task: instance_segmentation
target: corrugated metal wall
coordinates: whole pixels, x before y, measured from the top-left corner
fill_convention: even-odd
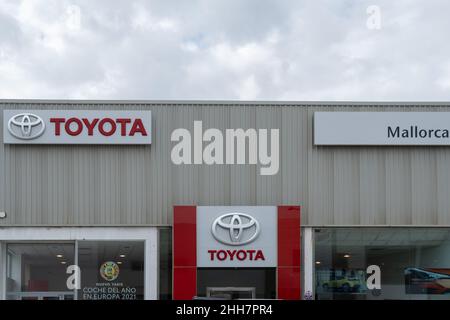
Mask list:
[[[332,110],[359,111],[450,111],[450,106],[436,104],[432,106],[402,105],[391,106],[377,105],[274,104],[266,103],[241,104],[233,103],[168,103],[151,102],[147,103],[27,102],[0,102],[1,109],[151,109],[153,118],[153,144],[149,146],[46,146],[0,145],[0,209],[8,213],[7,219],[0,220],[0,225],[161,225],[171,224],[172,208],[174,204],[221,205],[263,205],[302,204],[302,225],[450,225],[450,147],[312,147],[312,120],[314,111]],[[257,165],[173,165],[170,158],[171,147],[170,136],[175,128],[193,129],[193,120],[203,120],[204,129],[217,128],[224,131],[228,128],[280,128],[280,172],[273,176],[261,176]],[[0,120],[0,136],[4,130]]]

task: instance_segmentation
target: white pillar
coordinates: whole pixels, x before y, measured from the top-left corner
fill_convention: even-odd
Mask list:
[[[158,242],[158,228],[151,228],[148,237],[145,241],[145,287],[144,300],[157,300],[158,298],[159,285],[158,276],[159,267],[158,250],[159,247]]]
[[[308,296],[314,298],[314,290],[315,292],[314,283],[314,232],[313,228],[303,228],[303,241],[304,263],[304,276],[303,295],[303,299],[308,299]]]
[[[6,246],[4,242],[0,241],[0,300],[5,300],[6,282]]]

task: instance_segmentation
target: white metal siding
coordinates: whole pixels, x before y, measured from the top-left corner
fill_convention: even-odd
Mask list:
[[[265,205],[298,204],[302,205],[302,225],[450,225],[450,147],[314,147],[312,141],[312,122],[314,111],[450,111],[450,107],[444,104],[424,105],[402,105],[276,103],[160,102],[137,103],[79,102],[6,102],[0,103],[1,109],[137,109],[151,109],[153,118],[153,142],[151,146],[43,146],[0,145],[0,209],[8,212],[8,218],[0,220],[0,225],[59,225],[63,226],[114,225],[171,225],[173,204],[220,205]],[[194,120],[203,120],[204,129],[213,127],[223,130],[230,128],[280,128],[280,170],[276,176],[263,176],[259,174],[259,165],[173,165],[170,158],[171,147],[170,136],[174,129],[183,127],[192,130]],[[4,131],[0,121],[0,135]]]

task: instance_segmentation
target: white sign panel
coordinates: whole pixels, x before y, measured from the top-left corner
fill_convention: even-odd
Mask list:
[[[3,110],[3,139],[5,144],[144,144],[151,144],[151,111],[128,111],[56,110]]]
[[[270,206],[200,206],[197,209],[197,263],[198,267],[276,267],[277,263],[277,207]]]
[[[450,139],[449,135],[450,127],[450,112],[314,112],[314,144],[317,145],[450,145]]]

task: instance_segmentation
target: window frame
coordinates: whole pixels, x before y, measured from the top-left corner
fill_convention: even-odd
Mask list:
[[[158,227],[153,227],[130,226],[128,227],[9,227],[2,230],[0,241],[1,247],[5,248],[0,253],[1,272],[0,291],[0,298],[6,299],[7,255],[6,248],[8,244],[23,242],[33,243],[44,242],[71,242],[75,243],[75,264],[79,264],[77,260],[78,240],[101,241],[111,240],[134,241],[144,241],[144,300],[157,300],[159,288],[158,274],[159,264],[158,254],[159,250]]]

